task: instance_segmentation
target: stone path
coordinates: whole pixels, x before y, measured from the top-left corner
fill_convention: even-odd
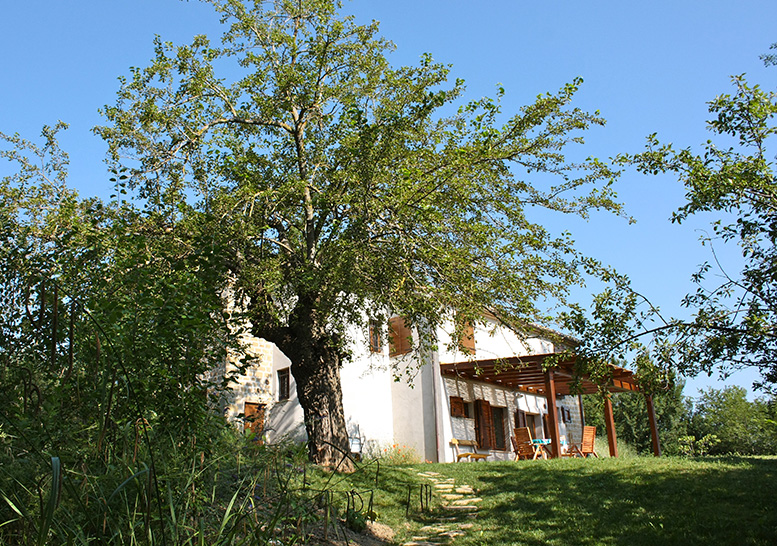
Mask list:
[[[442,500],[443,514],[432,524],[422,527],[417,535],[402,546],[437,546],[449,544],[458,536],[464,535],[473,525],[472,521],[477,517],[478,505],[482,500],[476,496],[471,486],[462,484],[456,485],[454,478],[444,478],[436,472],[420,472],[418,475],[432,482],[433,488]]]

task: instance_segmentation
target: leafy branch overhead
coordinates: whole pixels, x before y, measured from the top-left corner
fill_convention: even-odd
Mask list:
[[[673,222],[681,223],[693,215],[712,212],[721,217],[712,223],[713,235],[704,237],[701,242],[710,247],[713,258],[691,277],[699,288],[684,299],[683,304],[695,311],[691,321],[672,320],[655,326],[644,326],[635,335],[657,334],[665,358],[674,360],[680,371],[693,375],[702,371],[710,374],[717,368],[725,375],[735,369],[752,365],[760,370],[764,386],[777,383],[777,301],[775,297],[777,252],[777,195],[773,159],[767,150],[776,133],[777,95],[756,85],[750,86],[742,75],[733,78],[734,93],[719,96],[708,104],[713,117],[707,126],[715,137],[704,145],[699,155],[690,148],[677,150],[670,144],[661,144],[655,134],[649,137],[646,152],[633,156],[621,156],[621,162],[633,164],[645,174],[672,173],[686,187],[686,202],[672,217]],[[742,259],[736,273],[719,254],[720,244],[738,245]]]

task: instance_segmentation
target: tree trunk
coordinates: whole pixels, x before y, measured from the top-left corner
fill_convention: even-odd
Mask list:
[[[340,377],[342,358],[339,341],[320,326],[317,312],[308,307],[296,311],[284,336],[274,341],[292,362],[291,372],[295,380],[298,398],[303,410],[308,442],[308,453],[312,462],[337,471],[350,472],[354,470],[350,454],[350,444],[344,415]]]
[[[332,355],[318,355],[319,357],[313,364],[302,362],[292,364],[291,370],[296,382],[298,398],[303,409],[308,442],[309,457],[313,462],[332,469],[349,472],[354,470],[350,457],[350,446],[343,409],[340,376],[340,358],[331,358]]]

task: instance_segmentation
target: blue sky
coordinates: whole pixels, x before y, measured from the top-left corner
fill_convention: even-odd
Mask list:
[[[656,131],[662,140],[683,147],[706,141],[707,101],[730,90],[730,75],[746,73],[750,81],[774,90],[777,85],[777,67],[765,68],[759,58],[777,38],[777,4],[774,0],[625,2],[611,0],[542,2],[518,0],[444,0],[364,0],[344,3],[344,9],[361,21],[380,20],[382,34],[395,42],[397,49],[390,59],[396,64],[415,64],[423,52],[430,52],[437,61],[453,65],[451,76],[466,79],[469,99],[493,94],[498,82],[506,88],[504,111],[512,113],[541,93],[554,91],[578,75],[585,79],[574,105],[601,112],[609,124],[586,135],[585,154],[606,159],[619,153],[641,151],[647,135]],[[151,58],[154,34],[179,44],[202,32],[215,39],[222,33],[210,6],[193,0],[27,0],[4,4],[0,27],[0,130],[35,138],[43,125],[61,119],[71,126],[60,142],[71,155],[71,182],[84,195],[109,195],[111,188],[102,162],[106,147],[89,130],[102,122],[97,108],[114,102],[119,76],[128,74],[129,66],[145,66]],[[688,278],[710,254],[697,240],[711,218],[698,218],[677,227],[667,220],[684,199],[682,187],[669,177],[646,177],[627,171],[618,182],[617,191],[637,223],[633,226],[618,218],[596,215],[587,222],[565,218],[562,226],[572,232],[581,249],[630,276],[635,286],[671,317],[685,314],[678,303],[693,287]],[[686,393],[693,396],[697,387],[716,384],[706,377],[689,381]],[[749,387],[755,375],[743,372],[728,380]],[[736,253],[724,254],[735,269]]]

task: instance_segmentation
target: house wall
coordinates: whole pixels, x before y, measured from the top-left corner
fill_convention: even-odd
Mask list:
[[[241,355],[234,353],[228,354],[226,362],[219,374],[235,374],[235,379],[230,392],[225,394],[222,400],[222,405],[225,416],[236,423],[243,430],[243,422],[240,416],[245,414],[245,402],[251,402],[263,404],[269,407],[273,401],[273,386],[270,381],[271,371],[276,360],[276,349],[274,345],[266,341],[245,333],[240,335]],[[244,374],[236,375],[238,368],[243,363],[250,363]]]
[[[307,436],[304,424],[304,414],[298,399],[296,383],[292,374],[289,378],[289,398],[285,400],[278,400],[278,371],[283,369],[290,368],[292,362],[273,343],[273,358],[269,380],[272,385],[272,393],[271,406],[267,414],[267,436],[269,442],[276,443],[286,439],[294,441],[303,442],[307,440]]]
[[[451,363],[475,359],[479,360],[537,354],[545,354],[552,353],[561,348],[556,346],[551,340],[535,335],[531,335],[521,338],[511,330],[499,324],[494,318],[484,317],[483,321],[474,325],[475,355],[467,354],[451,349],[454,344],[454,323],[450,321],[439,328],[436,335],[439,341],[440,361],[444,363]]]
[[[366,346],[354,347],[354,358],[341,367],[341,383],[343,394],[343,405],[349,437],[360,442],[362,452],[376,454],[384,447],[390,445],[394,440],[392,405],[392,395],[393,380],[391,371],[387,367],[387,356],[379,354],[370,354]],[[352,445],[352,449],[356,449],[359,445]]]

